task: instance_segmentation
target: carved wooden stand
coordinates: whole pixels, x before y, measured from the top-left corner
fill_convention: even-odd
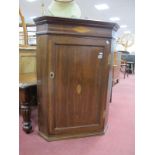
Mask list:
[[[22,126],[24,131],[27,133],[30,133],[32,130],[31,120],[31,116],[30,101],[28,92],[28,88],[20,88],[20,99],[21,107],[21,111],[23,118],[23,126]]]

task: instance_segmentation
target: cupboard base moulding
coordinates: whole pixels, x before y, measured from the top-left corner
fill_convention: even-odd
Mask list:
[[[46,140],[49,141],[53,141],[65,139],[79,138],[92,136],[103,135],[106,133],[108,126],[105,128],[105,130],[97,132],[91,132],[83,133],[73,134],[59,135],[52,135],[48,136],[43,133],[39,131],[38,134]]]

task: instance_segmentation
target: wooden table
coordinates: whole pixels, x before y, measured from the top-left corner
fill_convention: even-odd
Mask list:
[[[32,131],[31,118],[31,111],[30,107],[32,100],[32,93],[30,93],[35,86],[36,88],[37,82],[36,74],[32,73],[28,73],[30,74],[20,74],[19,77],[19,99],[20,103],[21,113],[23,117],[23,129],[26,133],[30,133]]]

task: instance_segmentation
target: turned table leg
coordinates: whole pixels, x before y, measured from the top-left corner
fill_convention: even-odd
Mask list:
[[[19,91],[20,95],[19,93],[20,97],[21,111],[21,113],[23,117],[23,123],[22,125],[23,129],[26,133],[30,133],[32,131],[31,118],[31,112],[29,99],[28,88],[20,88],[20,93]]]

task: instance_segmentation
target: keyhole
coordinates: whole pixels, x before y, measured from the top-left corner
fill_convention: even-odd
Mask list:
[[[50,78],[53,79],[54,79],[54,72],[50,72]]]

